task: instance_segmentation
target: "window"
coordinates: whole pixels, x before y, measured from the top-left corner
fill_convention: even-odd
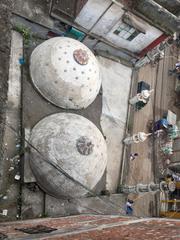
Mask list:
[[[122,23],[113,33],[126,40],[131,41],[137,36],[141,33],[141,32],[130,25],[125,23]]]

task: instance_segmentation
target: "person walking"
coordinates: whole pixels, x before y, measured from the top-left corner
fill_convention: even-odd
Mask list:
[[[126,203],[126,215],[132,215],[133,214],[133,210],[132,206],[134,202],[133,200],[128,199]]]
[[[135,160],[136,157],[138,157],[138,153],[131,153],[130,155],[130,159],[131,161]]]

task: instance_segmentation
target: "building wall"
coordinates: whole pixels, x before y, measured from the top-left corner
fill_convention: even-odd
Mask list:
[[[88,30],[90,30],[93,26],[98,20],[99,18],[106,10],[111,4],[111,1],[109,0],[100,0],[102,1],[96,0],[88,0],[88,1],[79,14],[75,20],[75,22],[82,26]]]
[[[36,23],[40,24],[49,28],[53,28],[54,22],[53,24],[53,19],[49,17],[49,13],[51,4],[51,1],[49,0],[43,1],[45,0],[26,0],[20,1],[22,0],[15,0],[17,1],[13,1],[14,5],[13,11],[14,13],[32,21]]]
[[[139,53],[140,52],[157,38],[162,35],[162,31],[161,31],[145,22],[145,21],[136,16],[132,14],[131,15],[136,21],[140,27],[141,27],[145,30],[145,34],[141,33],[131,41],[126,40],[113,33],[122,23],[122,17],[125,12],[123,9],[123,5],[119,6],[116,4],[112,4],[112,1],[106,0],[101,1],[95,0],[89,0],[75,20],[76,23],[93,33],[104,38],[106,40],[112,43],[118,47],[123,48],[135,53]]]

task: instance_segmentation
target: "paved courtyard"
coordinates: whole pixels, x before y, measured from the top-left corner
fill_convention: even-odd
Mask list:
[[[175,84],[176,78],[168,75],[168,69],[173,69],[178,58],[178,52],[176,48],[172,47],[165,50],[165,57],[154,66],[149,64],[141,68],[138,72],[134,72],[133,81],[134,86],[132,88],[132,96],[134,96],[137,88],[137,83],[140,81],[144,81],[148,83],[154,91],[149,102],[143,109],[136,111],[130,106],[130,111],[129,118],[127,127],[130,135],[141,131],[148,133],[149,130],[148,125],[149,121],[156,121],[163,117],[163,115],[168,109],[177,114],[177,121],[180,120],[180,112],[178,108],[173,105],[176,103]],[[158,183],[162,164],[164,160],[159,153],[159,148],[157,143],[151,135],[144,143],[133,144],[125,149],[124,162],[125,162],[124,173],[124,182],[130,185],[134,185],[138,183],[144,183],[144,184],[157,181]],[[158,198],[158,194],[146,193],[140,196],[132,196],[135,201],[135,215],[150,215],[159,214],[155,207]],[[135,153],[136,151],[139,155],[134,161],[130,161],[129,158],[130,153]]]

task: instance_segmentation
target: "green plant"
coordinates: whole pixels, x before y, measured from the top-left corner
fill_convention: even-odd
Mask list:
[[[31,37],[31,34],[30,29],[22,25],[17,25],[13,28],[18,32],[21,33],[23,37],[25,45],[28,45]]]

